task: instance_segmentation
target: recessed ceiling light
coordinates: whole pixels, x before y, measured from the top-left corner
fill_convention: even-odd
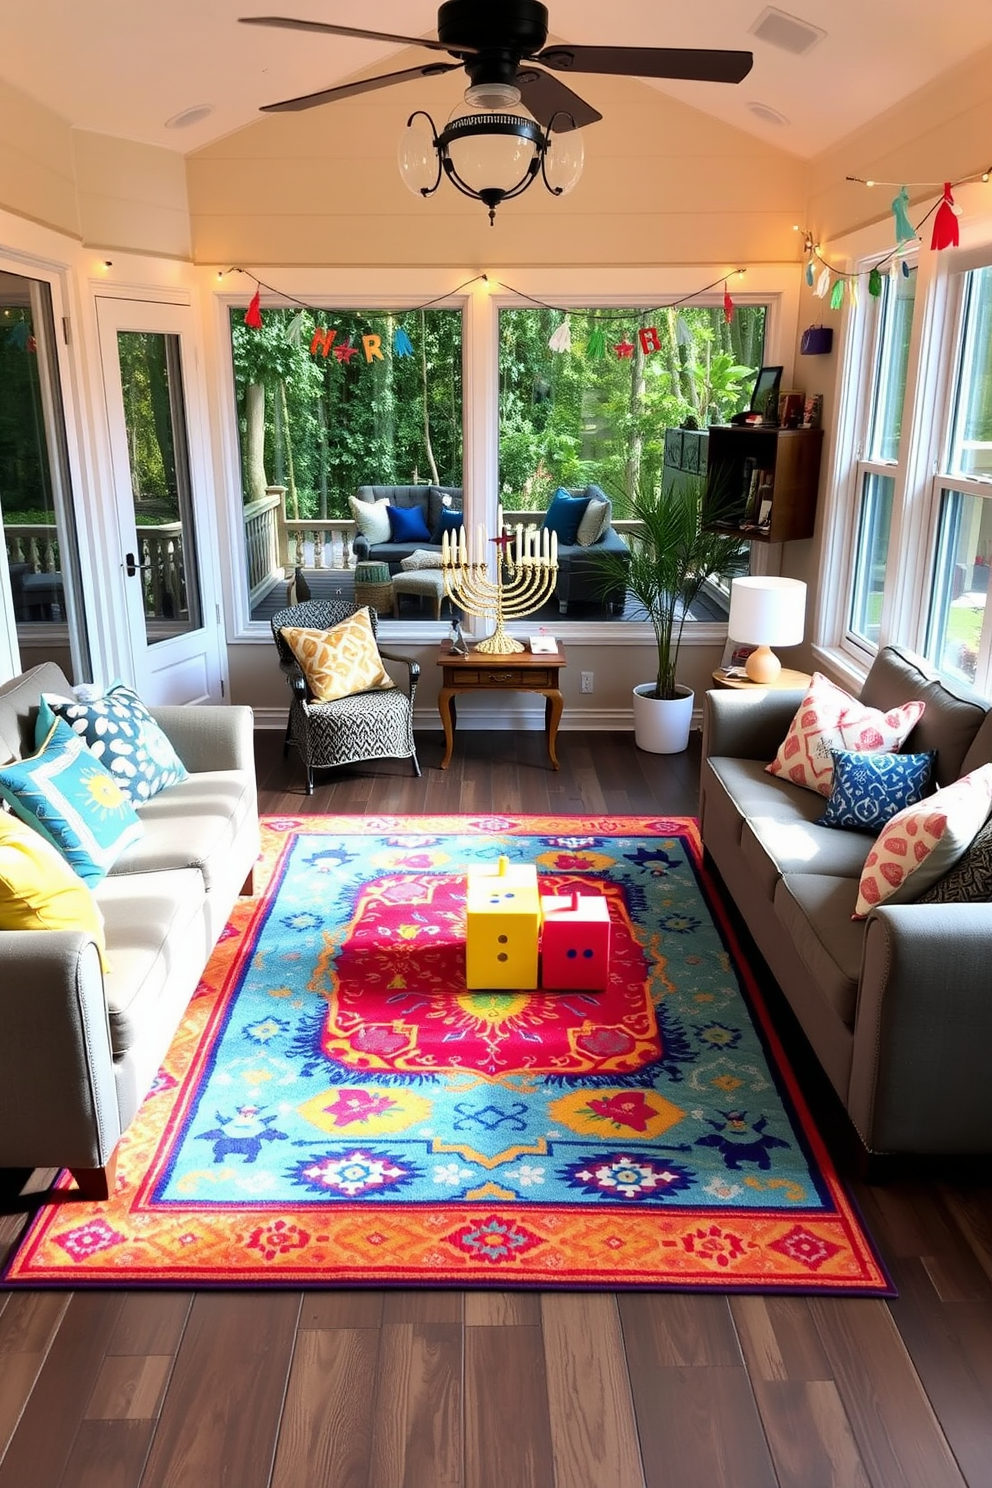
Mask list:
[[[200,104],[181,111],[165,121],[165,127],[172,129],[181,129],[189,127],[200,122],[212,113],[214,106],[207,104]]]
[[[749,29],[752,34],[769,44],[796,55],[804,54],[826,36],[825,30],[769,5]]]
[[[788,118],[779,111],[768,105],[757,101],[747,103],[747,108],[752,114],[764,122],[779,126],[790,123]]]

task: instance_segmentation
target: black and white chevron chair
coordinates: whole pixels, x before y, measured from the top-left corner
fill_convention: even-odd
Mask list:
[[[284,756],[292,743],[298,749],[305,768],[307,795],[314,792],[314,770],[384,758],[411,758],[415,775],[421,775],[413,732],[413,705],[420,672],[419,662],[380,648],[379,653],[384,662],[392,662],[407,668],[406,686],[360,693],[328,702],[313,699],[303,672],[281,632],[285,628],[328,630],[346,619],[357,607],[350,599],[333,601],[313,600],[278,610],[270,620],[281,666],[293,693],[284,744]],[[376,612],[369,610],[374,634],[377,627]]]

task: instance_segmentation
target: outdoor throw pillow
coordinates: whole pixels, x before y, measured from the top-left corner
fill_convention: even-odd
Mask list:
[[[358,531],[364,537],[373,545],[389,542],[391,533],[388,510],[390,505],[386,499],[372,503],[361,501],[354,497],[349,497],[349,506]]]
[[[327,631],[292,628],[282,629],[281,633],[301,666],[311,693],[317,701],[331,701],[370,690],[391,688],[395,685],[383,668],[370,621],[368,607],[363,607],[334,627]]]
[[[442,567],[442,553],[438,551],[417,549],[409,556],[401,560],[400,569],[405,572],[409,572]]]
[[[168,786],[187,779],[187,771],[168,738],[136,693],[116,680],[104,696],[84,701],[74,701],[43,693],[36,726],[36,748],[47,735],[55,717],[64,719],[85,742],[93,755],[109,770],[125,794],[136,806],[150,799]]]
[[[817,824],[825,826],[877,831],[902,809],[921,800],[928,786],[936,756],[935,751],[918,754],[834,750],[832,792],[825,812]]]
[[[899,812],[881,831],[866,860],[861,877],[854,919],[865,918],[873,908],[882,903],[893,904],[914,901],[962,858],[988,817],[992,798],[992,763],[981,767],[919,803]]]
[[[0,930],[79,930],[91,936],[98,946],[103,967],[107,971],[103,917],[90,889],[73,870],[59,852],[32,827],[10,812],[0,810]]]
[[[986,821],[964,854],[950,870],[922,894],[918,902],[938,904],[992,902],[992,816]]]
[[[423,512],[419,507],[401,508],[386,505],[390,526],[390,537],[392,542],[396,543],[433,541]]]
[[[602,537],[609,522],[610,506],[607,501],[596,498],[590,498],[578,525],[575,539],[578,545],[586,547],[593,545]]]
[[[575,545],[579,525],[589,503],[589,496],[574,497],[562,488],[558,488],[555,492],[544,518],[543,527],[547,531],[557,533],[559,545]]]
[[[456,534],[463,528],[465,519],[462,512],[443,508],[439,514],[439,519],[431,534],[430,542],[441,545],[444,533]]]
[[[123,851],[143,835],[144,828],[126,795],[112,776],[65,720],[56,719],[40,750],[33,756],[0,768],[0,795],[9,803],[14,812],[57,848],[82,880],[92,884],[102,879]]]
[[[818,672],[814,672],[807,692],[774,759],[766,768],[768,773],[782,776],[790,782],[829,797],[832,789],[833,769],[832,750],[855,751],[897,751],[924,712],[925,704],[921,701],[912,701],[886,712],[865,706]]]

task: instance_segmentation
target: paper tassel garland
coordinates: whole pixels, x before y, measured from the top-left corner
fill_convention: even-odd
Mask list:
[[[723,303],[724,319],[727,324],[731,323],[733,319],[734,309],[734,304],[728,289],[725,285]]]
[[[880,272],[877,267],[872,267],[869,274],[868,283],[868,289],[869,295],[876,298],[880,296],[882,292],[882,280]]]
[[[957,247],[959,243],[958,209],[955,208],[950,182],[945,182],[942,199],[934,218],[931,245],[931,250],[940,250],[950,247]]]
[[[843,303],[844,287],[844,283],[843,279],[838,279],[835,283],[830,296],[830,305],[832,309],[840,309]]]
[[[805,273],[805,277],[806,283],[809,287],[813,287],[815,280],[815,273],[813,261],[811,257],[806,264]]]
[[[260,309],[260,290],[256,289],[244,317],[244,324],[251,329],[261,329],[263,324]]]
[[[572,346],[570,324],[566,318],[550,337],[548,344],[550,350],[554,353],[565,353],[570,352]]]
[[[909,200],[907,188],[904,184],[892,202],[891,206],[895,221],[896,239],[897,248],[905,243],[918,240],[918,235],[909,220],[908,214]]]
[[[393,354],[397,357],[413,357],[413,344],[404,328],[398,328],[394,331],[393,342]]]
[[[594,330],[590,334],[586,350],[587,357],[591,359],[603,359],[606,353],[605,334],[602,330]]]
[[[814,292],[817,298],[825,298],[830,287],[830,273],[829,268],[824,267],[819,275]]]

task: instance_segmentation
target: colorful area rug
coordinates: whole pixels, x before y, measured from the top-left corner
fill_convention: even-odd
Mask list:
[[[108,1203],[52,1202],[35,1217],[6,1273],[6,1285],[534,1286],[892,1294],[888,1280],[818,1137],[702,864],[696,824],[677,818],[465,817],[268,819],[264,824],[263,897],[236,909],[151,1093],[121,1145],[117,1191]],[[542,892],[603,894],[610,908],[612,944],[605,992],[465,992],[465,871],[498,859],[537,865]]]

